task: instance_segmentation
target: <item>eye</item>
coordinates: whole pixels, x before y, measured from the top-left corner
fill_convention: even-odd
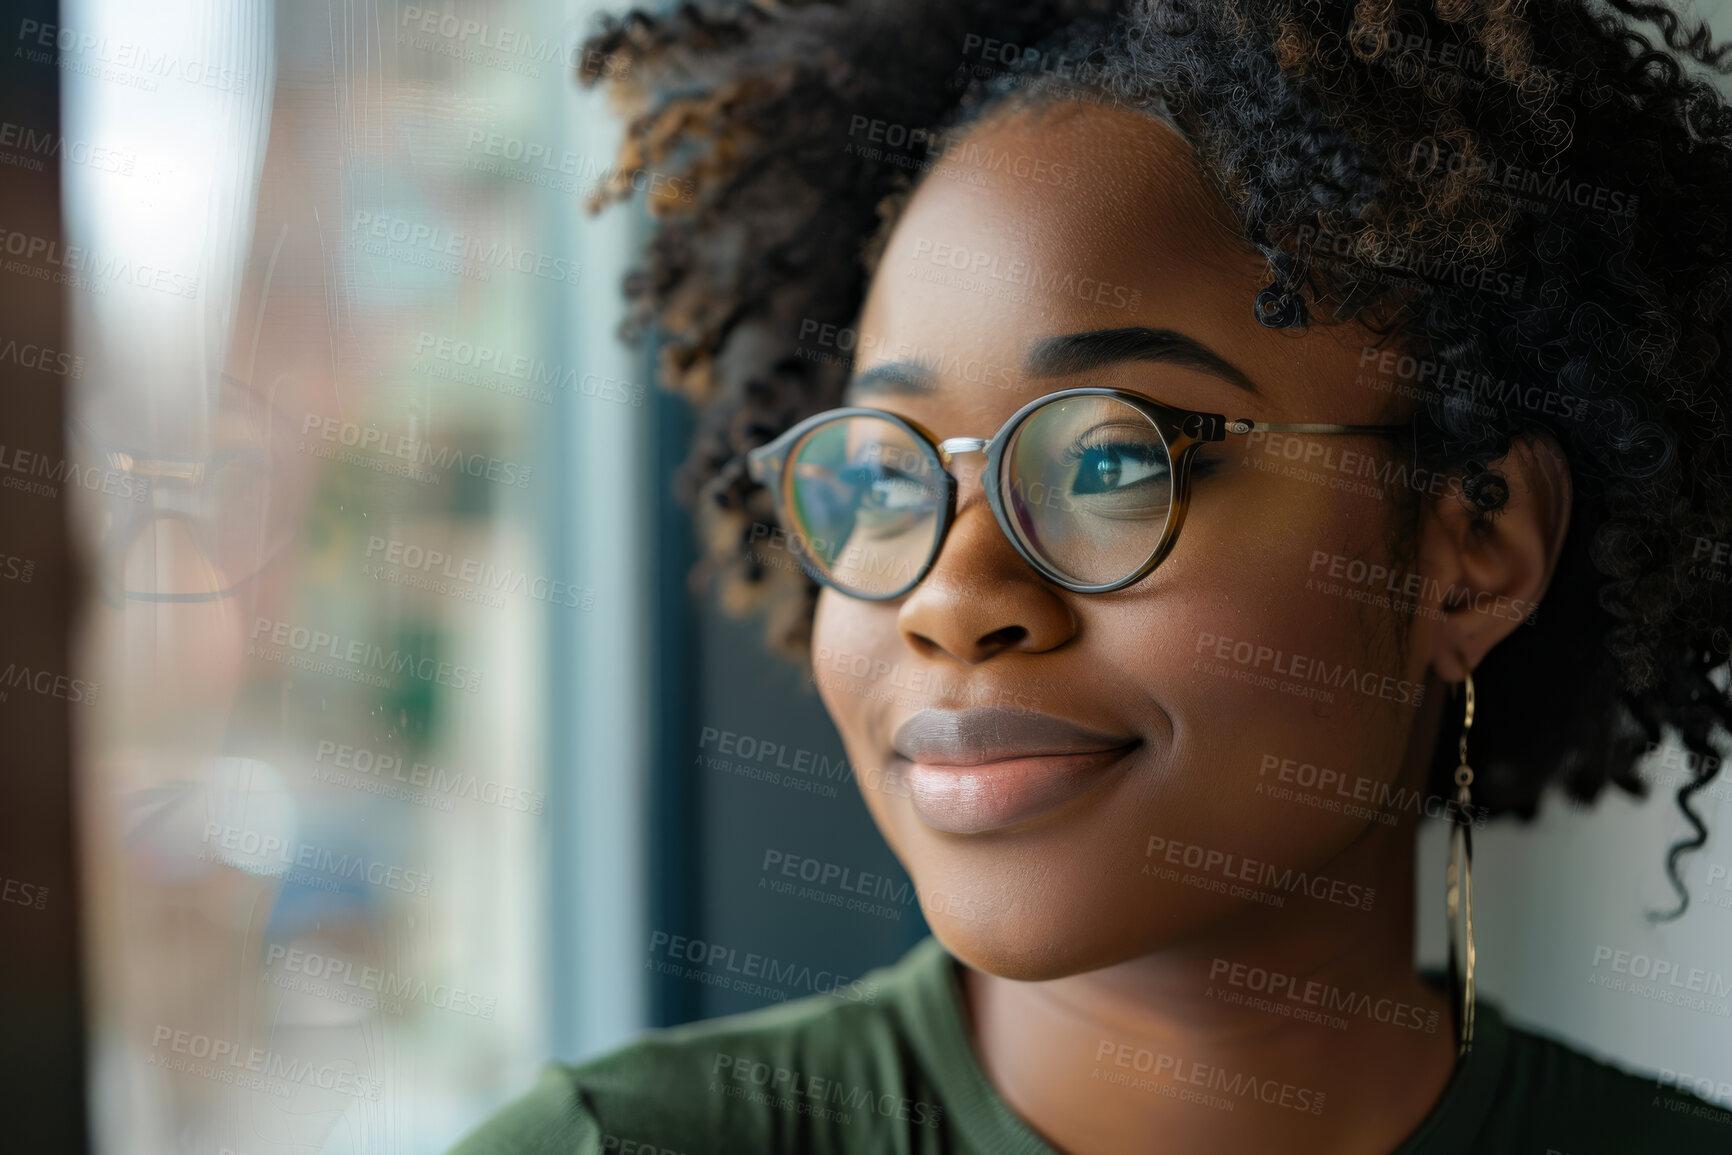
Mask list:
[[[1063,454],[1065,465],[1074,473],[1070,492],[1076,496],[1123,494],[1134,488],[1166,483],[1170,475],[1170,462],[1165,446],[1145,433],[1138,436],[1128,436],[1109,427],[1100,427],[1080,437]]]

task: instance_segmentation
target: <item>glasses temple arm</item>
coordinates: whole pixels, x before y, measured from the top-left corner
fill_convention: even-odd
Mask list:
[[[747,475],[753,482],[761,486],[771,486],[775,475],[786,454],[777,443],[773,442],[748,451],[745,456]]]
[[[1268,433],[1341,434],[1404,431],[1410,430],[1409,425],[1352,425],[1317,423],[1281,423],[1259,422],[1241,418],[1226,422],[1226,431],[1237,434]]]

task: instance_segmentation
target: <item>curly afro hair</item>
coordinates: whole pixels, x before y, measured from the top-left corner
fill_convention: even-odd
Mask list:
[[[1420,465],[1464,476],[1463,501],[1492,518],[1508,490],[1494,468],[1518,435],[1546,430],[1564,450],[1575,480],[1572,525],[1542,612],[1494,649],[1477,672],[1475,800],[1493,812],[1531,818],[1548,783],[1585,804],[1610,784],[1644,795],[1638,763],[1671,733],[1691,755],[1675,796],[1694,833],[1672,846],[1666,871],[1686,910],[1678,859],[1707,840],[1691,799],[1715,778],[1730,717],[1724,673],[1732,643],[1732,448],[1726,429],[1732,266],[1732,112],[1706,73],[1729,73],[1728,47],[1660,4],[1571,0],[1145,0],[1133,3],[888,0],[846,4],[763,1],[610,18],[586,46],[580,82],[604,82],[629,127],[615,178],[590,207],[626,197],[643,170],[674,172],[690,196],[650,196],[657,223],[644,263],[627,278],[628,335],[658,335],[663,380],[701,407],[700,433],[677,482],[706,535],[705,575],[719,580],[729,609],[768,608],[772,643],[794,654],[806,645],[817,586],[766,549],[762,527],[775,522],[768,494],[746,476],[744,454],[806,415],[838,404],[850,365],[813,344],[810,334],[845,332],[859,313],[881,240],[915,183],[972,120],[1006,100],[1099,100],[1168,117],[1194,145],[1203,171],[1268,264],[1269,286],[1246,306],[1273,327],[1355,320],[1380,335],[1406,377]],[[1447,791],[1455,735],[1442,735],[1430,787]]]

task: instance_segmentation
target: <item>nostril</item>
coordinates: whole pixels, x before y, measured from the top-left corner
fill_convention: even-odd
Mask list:
[[[1028,637],[1027,628],[1020,626],[1008,626],[982,636],[977,644],[983,649],[998,650],[1007,649],[1020,643]]]

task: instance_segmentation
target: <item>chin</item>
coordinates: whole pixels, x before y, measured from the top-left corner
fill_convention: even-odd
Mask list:
[[[1133,944],[1110,941],[1101,935],[1101,924],[1068,918],[1046,918],[1015,913],[990,918],[966,919],[928,908],[923,901],[923,911],[935,936],[950,953],[973,969],[1007,979],[1030,982],[1048,981],[1090,971],[1124,961],[1155,948],[1150,943]]]

